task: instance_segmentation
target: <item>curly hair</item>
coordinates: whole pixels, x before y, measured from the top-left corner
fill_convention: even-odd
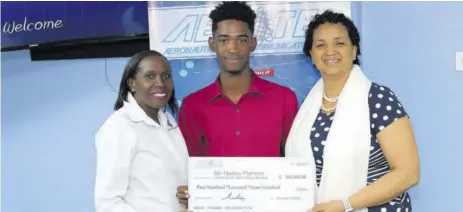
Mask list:
[[[357,53],[356,58],[353,63],[357,65],[360,65],[359,55],[361,55],[360,44],[360,35],[357,28],[352,21],[342,13],[336,13],[330,10],[327,10],[321,14],[315,15],[309,24],[305,33],[305,42],[303,48],[303,53],[311,59],[310,52],[312,48],[314,31],[321,25],[327,23],[336,24],[340,23],[347,29],[348,35],[352,45],[357,47]]]
[[[217,24],[222,21],[227,20],[237,20],[242,21],[248,24],[248,27],[251,33],[254,34],[254,28],[255,24],[256,14],[252,9],[246,2],[242,1],[225,1],[215,7],[215,9],[210,12],[209,17],[212,21],[212,31],[213,35],[217,29]]]

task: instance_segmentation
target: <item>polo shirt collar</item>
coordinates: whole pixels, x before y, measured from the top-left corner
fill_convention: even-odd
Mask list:
[[[259,95],[264,95],[264,88],[263,79],[256,75],[252,69],[251,70],[251,76],[252,74],[251,84],[248,92],[251,93]],[[221,88],[219,75],[214,82],[210,87],[209,91],[211,99],[212,100],[222,96],[223,94]]]

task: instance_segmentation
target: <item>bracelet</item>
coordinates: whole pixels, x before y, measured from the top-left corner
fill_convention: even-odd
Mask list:
[[[352,207],[348,198],[344,198],[346,199],[343,199],[344,209],[345,207],[345,212],[350,212],[354,211]]]

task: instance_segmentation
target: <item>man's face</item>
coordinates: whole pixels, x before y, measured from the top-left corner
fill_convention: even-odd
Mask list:
[[[250,53],[255,50],[256,45],[257,41],[251,34],[248,27],[248,24],[244,22],[236,20],[225,20],[217,23],[217,29],[215,32],[213,37],[209,38],[209,44],[211,49],[215,52],[220,63],[221,69],[226,72],[232,74],[239,74],[249,66],[249,61]]]

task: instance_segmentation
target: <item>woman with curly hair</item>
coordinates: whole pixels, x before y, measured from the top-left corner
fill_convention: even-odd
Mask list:
[[[342,212],[346,211],[373,212],[408,212],[412,210],[410,197],[407,190],[418,183],[420,176],[419,158],[413,131],[407,113],[397,97],[390,88],[373,82],[365,76],[360,66],[360,35],[352,21],[342,14],[328,11],[315,16],[308,26],[303,51],[312,61],[321,74],[321,79],[315,84],[299,110],[291,129],[286,146],[286,157],[308,157],[314,160],[314,173],[318,187],[316,193],[316,204],[310,211],[317,212]]]

